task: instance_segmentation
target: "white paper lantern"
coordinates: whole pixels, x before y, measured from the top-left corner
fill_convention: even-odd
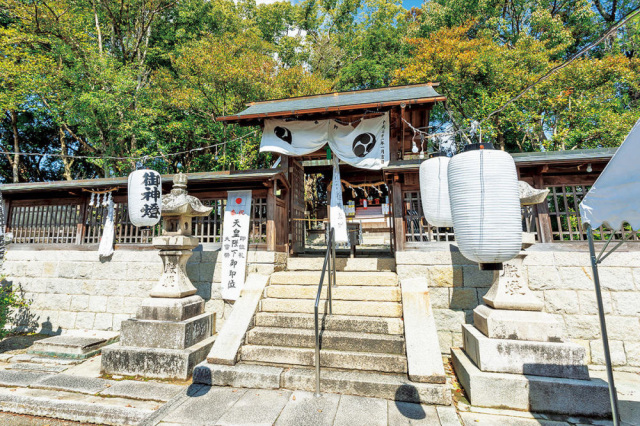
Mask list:
[[[161,220],[162,196],[161,177],[159,173],[153,170],[144,169],[132,172],[128,178],[128,211],[130,220],[133,225],[138,227],[147,226],[154,226]]]
[[[465,257],[480,264],[492,264],[501,263],[514,258],[521,251],[522,230],[520,201],[516,168],[512,157],[504,151],[494,150],[491,144],[468,145],[464,152],[453,157],[448,166],[448,183],[455,237],[461,252]]]
[[[421,163],[419,173],[420,187],[423,210],[424,215],[429,224],[436,227],[452,227],[453,225],[449,196],[448,179],[448,172],[447,171],[450,158],[445,155],[437,155]]]

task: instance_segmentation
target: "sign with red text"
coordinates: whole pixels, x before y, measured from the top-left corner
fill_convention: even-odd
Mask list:
[[[222,284],[221,295],[224,300],[237,300],[244,285],[246,272],[246,259],[249,240],[249,235],[252,194],[252,190],[244,190],[240,191],[229,191],[224,216],[222,242],[222,267],[221,278]]]

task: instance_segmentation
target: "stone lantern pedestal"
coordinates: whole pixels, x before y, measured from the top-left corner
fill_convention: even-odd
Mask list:
[[[504,264],[502,271],[496,271],[493,285],[483,299],[486,304],[478,306],[474,311],[474,325],[466,324],[462,326],[464,348],[452,348],[452,362],[459,380],[472,404],[478,406],[563,414],[599,417],[611,416],[607,382],[599,379],[590,379],[585,360],[585,347],[564,340],[564,326],[553,315],[542,312],[544,305],[529,289],[522,265],[527,252],[522,252],[517,258]]]
[[[102,371],[107,374],[132,375],[159,378],[188,379],[191,375],[194,367],[205,359],[215,339],[215,314],[204,312],[204,300],[196,294],[197,290],[186,274],[186,263],[199,243],[198,238],[191,235],[192,218],[196,216],[207,216],[213,208],[203,206],[195,197],[187,195],[186,187],[187,179],[185,175],[179,174],[174,177],[174,186],[170,194],[163,197],[162,215],[163,221],[163,235],[153,238],[154,247],[160,249],[159,254],[163,262],[163,273],[158,282],[138,309],[135,318],[122,322],[120,344],[102,350]]]

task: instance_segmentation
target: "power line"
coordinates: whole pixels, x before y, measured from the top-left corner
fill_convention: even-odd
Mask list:
[[[586,53],[594,48],[605,40],[619,28],[631,19],[640,13],[640,7],[637,7],[618,22],[612,26],[597,40],[586,46],[563,63],[552,68],[534,82],[530,84],[515,96],[510,99],[497,109],[493,111],[480,121],[480,125],[482,123],[494,115],[503,111],[507,106],[521,98],[526,93],[538,84],[544,81],[554,74],[567,66]]]
[[[67,155],[60,153],[46,153],[24,152],[18,152],[0,151],[0,154],[5,155],[33,156],[46,157],[53,157],[79,159],[91,159],[114,160],[137,161],[145,161],[157,159],[160,159],[197,152],[221,146],[225,146],[230,143],[248,138],[257,134],[258,130],[254,130],[254,131],[246,135],[231,140],[196,148],[172,153],[153,155],[131,156],[126,157],[120,156],[111,156],[105,155],[101,156],[83,155]]]

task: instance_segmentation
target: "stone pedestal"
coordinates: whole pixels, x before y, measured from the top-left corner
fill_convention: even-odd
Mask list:
[[[204,313],[204,300],[199,296],[191,296],[183,299],[162,298],[146,299],[138,310],[136,318],[124,321],[121,326],[120,344],[102,349],[102,371],[107,374],[127,375],[160,378],[180,379],[185,380],[190,377],[195,366],[205,359],[215,339],[212,335],[215,329],[215,313]]]
[[[454,369],[472,404],[478,406],[586,416],[602,417],[611,416],[607,383],[599,379],[590,380],[585,360],[585,350],[582,346],[564,341],[563,325],[550,314],[542,312],[543,304],[529,289],[521,265],[526,253],[521,253],[517,258],[505,264],[503,271],[497,271],[493,286],[483,299],[488,306],[480,305],[474,311],[474,326],[462,325],[464,348],[451,350]]]

